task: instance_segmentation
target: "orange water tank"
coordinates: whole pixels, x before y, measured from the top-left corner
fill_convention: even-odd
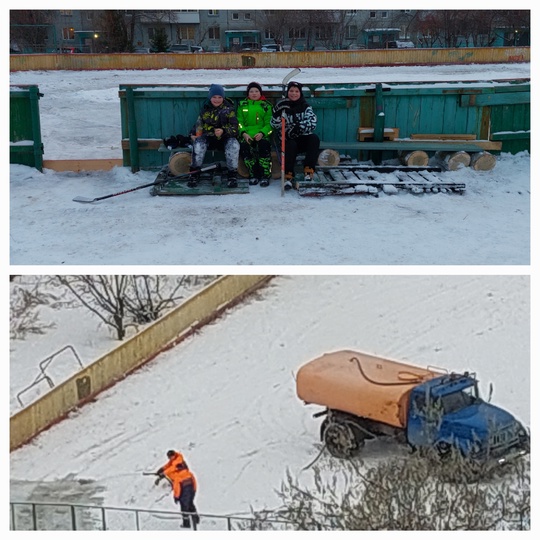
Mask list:
[[[405,428],[410,391],[419,384],[443,374],[432,370],[349,350],[344,350],[325,354],[307,363],[299,369],[296,379],[298,397],[306,403],[315,404],[342,411],[397,427]]]

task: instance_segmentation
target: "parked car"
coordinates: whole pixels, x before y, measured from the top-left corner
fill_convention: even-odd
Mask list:
[[[262,45],[261,52],[281,52],[283,51],[283,47],[281,45],[277,44],[273,43],[275,44],[266,44]]]
[[[82,53],[82,50],[79,48],[71,46],[67,46],[69,47],[63,47],[59,48],[56,52],[64,54],[69,54]]]
[[[167,51],[167,52],[172,53],[190,53],[192,52],[190,46],[186,44],[174,44],[176,45],[171,45]]]
[[[410,41],[398,40],[396,41],[391,41],[387,42],[387,48],[391,48],[395,49],[396,48],[400,49],[405,48],[415,48],[414,42]]]
[[[204,50],[202,46],[198,46],[192,45],[190,47],[191,52],[194,53],[200,53],[204,52]]]
[[[241,51],[245,51],[260,52],[261,50],[261,46],[256,42],[245,42],[242,44]]]
[[[150,49],[151,48],[143,47],[136,47],[133,49],[133,53],[143,54],[147,54],[151,52]]]

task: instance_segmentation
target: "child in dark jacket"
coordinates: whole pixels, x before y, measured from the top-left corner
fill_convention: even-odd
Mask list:
[[[302,91],[302,84],[292,81],[288,85],[286,98],[279,101],[274,107],[271,125],[281,137],[281,117],[285,115],[285,189],[291,189],[294,176],[294,167],[298,153],[305,152],[304,167],[304,180],[312,180],[319,153],[320,143],[319,137],[314,133],[317,123],[317,118],[312,108],[306,101]]]
[[[272,115],[272,107],[266,100],[261,85],[256,82],[250,82],[247,87],[246,93],[247,97],[238,104],[237,115],[239,123],[240,141],[240,154],[248,171],[250,177],[249,184],[254,185],[260,183],[261,187],[269,186],[272,165],[270,136],[272,129],[270,122]]]
[[[208,98],[205,102],[190,135],[193,141],[193,148],[191,170],[195,171],[188,182],[191,187],[197,186],[198,177],[197,170],[201,168],[208,149],[215,150],[220,150],[224,152],[228,171],[227,187],[237,187],[237,172],[239,155],[238,124],[235,107],[232,101],[225,97],[225,90],[221,85],[213,84],[209,88]]]

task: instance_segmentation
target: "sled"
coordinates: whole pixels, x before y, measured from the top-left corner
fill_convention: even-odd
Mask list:
[[[239,177],[237,181],[237,187],[232,188],[227,186],[227,175],[226,170],[222,171],[217,169],[209,172],[202,173],[196,186],[190,187],[186,178],[176,179],[171,175],[171,180],[157,183],[150,189],[150,194],[154,196],[189,196],[212,195],[239,194],[244,194],[249,193],[249,180]],[[170,175],[170,171],[167,168],[159,173],[158,178],[163,179],[166,175]]]
[[[300,196],[312,196],[319,197],[331,195],[366,195],[377,196],[381,192],[389,194],[394,194],[400,191],[408,191],[415,194],[428,193],[463,193],[466,188],[465,184],[446,178],[440,167],[363,166],[352,165],[348,166],[328,167],[317,167],[313,180],[309,181],[297,178],[295,185]]]

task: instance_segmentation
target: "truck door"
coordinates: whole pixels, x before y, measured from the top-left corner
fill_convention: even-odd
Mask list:
[[[407,439],[410,444],[415,447],[423,447],[430,446],[437,440],[441,421],[441,415],[440,400],[434,400],[427,391],[420,390],[412,393],[409,407],[409,411],[407,427]]]

